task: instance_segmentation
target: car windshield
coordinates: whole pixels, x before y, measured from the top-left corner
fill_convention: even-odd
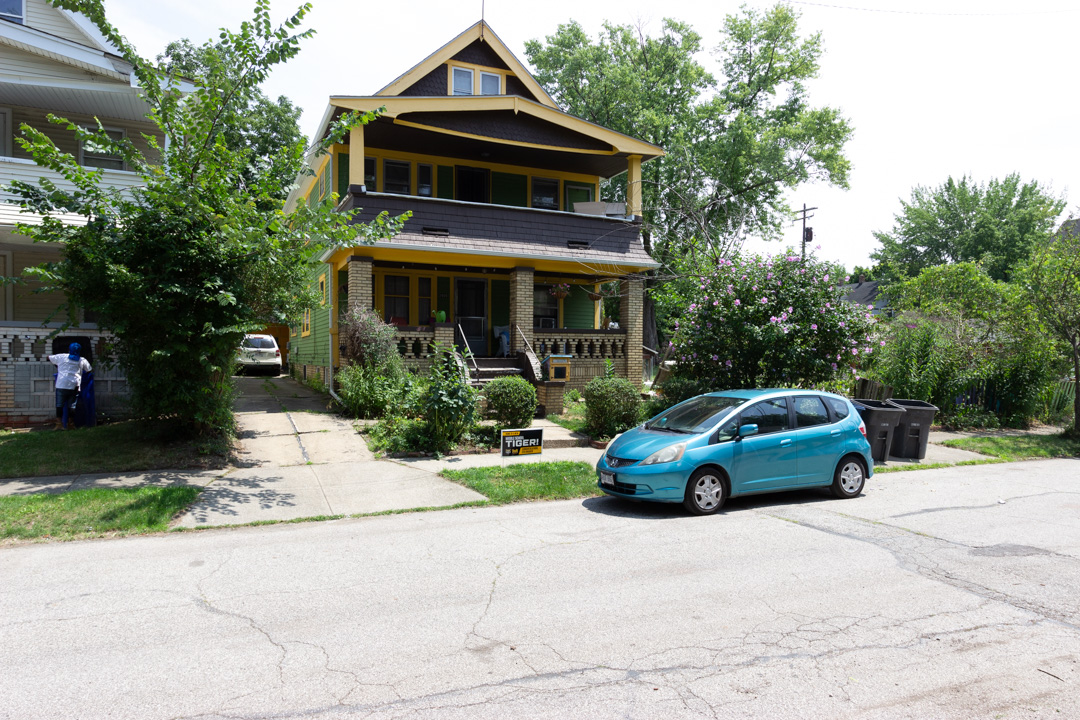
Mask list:
[[[729,410],[744,403],[744,399],[730,397],[705,395],[697,397],[670,409],[647,423],[644,427],[648,429],[690,434],[697,434],[709,429]]]
[[[242,346],[251,349],[275,349],[275,342],[272,338],[246,337],[243,341]]]

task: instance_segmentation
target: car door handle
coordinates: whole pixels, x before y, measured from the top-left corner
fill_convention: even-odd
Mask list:
[[[780,446],[783,447],[791,445],[793,441],[790,439],[785,439],[780,441]]]
[[[839,437],[841,434],[841,430],[837,429],[833,429],[835,430],[831,430],[830,435],[834,437]]]

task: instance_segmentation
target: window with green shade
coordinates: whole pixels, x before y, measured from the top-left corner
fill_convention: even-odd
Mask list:
[[[567,182],[565,185],[565,206],[567,211],[574,211],[574,203],[583,202],[589,202],[593,201],[594,191],[594,187],[591,185]]]

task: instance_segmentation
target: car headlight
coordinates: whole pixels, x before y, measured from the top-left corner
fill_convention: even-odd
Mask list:
[[[686,443],[684,442],[668,446],[654,453],[641,462],[641,465],[649,465],[667,463],[678,461],[682,458],[686,448]]]

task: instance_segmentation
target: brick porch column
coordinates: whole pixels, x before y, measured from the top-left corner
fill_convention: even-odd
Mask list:
[[[372,258],[353,255],[349,259],[348,266],[348,310],[358,305],[368,308],[374,308],[374,291],[372,267]]]
[[[642,352],[643,338],[643,324],[644,284],[642,280],[631,279],[622,282],[623,299],[621,316],[622,326],[626,332],[626,374],[631,383],[637,387],[642,386],[643,364]]]
[[[513,326],[516,325],[528,340],[535,350],[533,327],[533,315],[534,269],[529,267],[518,267],[511,270],[510,281],[510,349],[512,354],[526,349],[522,337]]]

